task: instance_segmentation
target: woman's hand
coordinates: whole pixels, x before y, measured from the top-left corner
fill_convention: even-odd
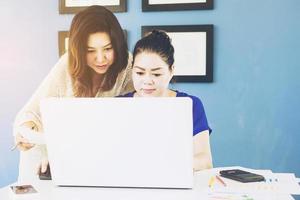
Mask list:
[[[34,148],[34,144],[31,143],[19,133],[17,133],[15,137],[15,141],[17,146],[19,150],[26,151],[32,148],[33,146]],[[26,127],[31,129],[37,131],[35,123],[31,121],[29,121],[22,124],[22,127]]]
[[[19,133],[17,133],[15,137],[15,141],[18,149],[24,151],[26,151],[32,148],[33,146],[34,148],[34,144],[28,143],[30,142]]]

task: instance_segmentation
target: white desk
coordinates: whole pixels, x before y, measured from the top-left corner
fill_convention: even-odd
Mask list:
[[[11,194],[9,186],[0,189],[0,200],[10,200],[14,199],[33,200],[80,200],[87,199],[92,200],[96,199],[115,200],[142,200],[197,200],[216,200],[208,195],[210,189],[207,186],[208,182],[206,177],[204,177],[208,175],[202,176],[206,173],[197,173],[194,177],[194,189],[156,189],[134,188],[114,188],[92,187],[58,187],[53,185],[51,181],[43,181],[37,180],[31,183],[38,191],[38,194],[34,195],[21,195],[17,196]],[[289,195],[267,194],[255,196],[254,200],[266,200],[270,199],[275,200],[292,200],[293,198]]]
[[[87,199],[91,200],[95,199],[116,200],[121,199],[136,200],[146,199],[169,200],[199,200],[199,198],[205,197],[205,193],[198,189],[189,190],[183,189],[150,189],[128,188],[119,188],[81,187],[57,187],[52,184],[51,181],[39,181],[31,184],[38,190],[39,194],[35,197],[32,195],[27,196],[23,195],[22,199],[31,200],[39,199],[44,200],[80,200]],[[0,189],[0,200],[6,200],[13,199],[10,193],[10,189],[7,185],[7,187]]]

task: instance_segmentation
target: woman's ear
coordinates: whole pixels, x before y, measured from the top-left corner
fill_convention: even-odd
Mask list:
[[[173,64],[170,68],[170,71],[173,77],[174,74],[174,66]]]

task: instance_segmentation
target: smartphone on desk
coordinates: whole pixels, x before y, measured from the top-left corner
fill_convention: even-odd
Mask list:
[[[245,183],[250,182],[256,182],[265,181],[265,178],[261,175],[245,171],[237,169],[234,169],[230,170],[224,170],[220,171],[220,175],[223,177],[238,181]]]

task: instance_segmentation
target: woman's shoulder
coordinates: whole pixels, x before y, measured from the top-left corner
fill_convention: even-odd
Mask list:
[[[57,62],[51,70],[54,74],[65,75],[68,71],[68,54],[66,53],[62,56],[61,56]]]
[[[64,95],[70,96],[74,95],[73,94],[71,77],[68,70],[68,54],[66,53],[62,56],[61,56],[57,62],[51,70],[49,74],[49,77],[51,81],[51,88],[60,94],[57,95],[62,96],[66,96]]]
[[[176,89],[175,93],[176,91],[176,97],[188,97],[192,99],[193,101],[197,101],[201,102],[201,99],[199,97],[185,93],[186,92],[177,91]]]
[[[192,99],[193,104],[193,108],[196,109],[202,109],[200,110],[204,109],[203,103],[202,102],[200,98],[196,96],[185,93],[186,92],[175,91],[176,93],[176,97],[188,97]]]

